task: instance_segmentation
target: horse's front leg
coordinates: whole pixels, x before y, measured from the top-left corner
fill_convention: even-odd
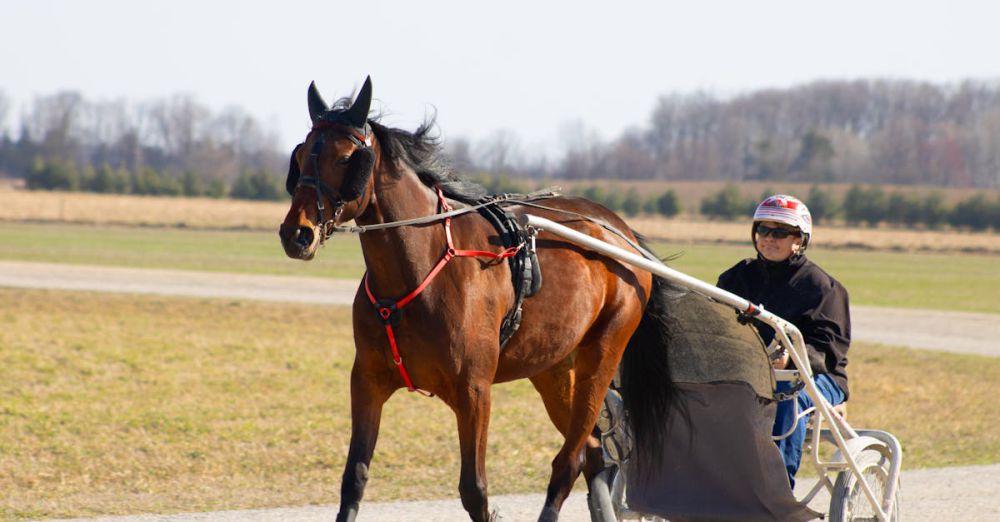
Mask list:
[[[390,379],[372,378],[372,374],[367,374],[361,370],[356,362],[351,374],[351,401],[352,431],[347,461],[342,479],[340,506],[336,522],[351,522],[355,520],[368,478],[368,470],[377,440],[383,405],[394,390],[383,385],[378,385]]]
[[[457,418],[461,456],[461,471],[459,485],[459,490],[463,506],[469,514],[472,521],[485,522],[490,518],[487,495],[486,460],[487,439],[491,405],[490,384],[486,382],[470,383],[466,389],[459,390],[453,407]]]

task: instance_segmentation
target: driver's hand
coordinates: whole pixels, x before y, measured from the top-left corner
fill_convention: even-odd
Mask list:
[[[772,361],[772,367],[779,370],[786,369],[788,365],[790,357],[788,351],[784,350],[780,357]]]

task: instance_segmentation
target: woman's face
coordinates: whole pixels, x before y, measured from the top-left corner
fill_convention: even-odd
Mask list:
[[[802,242],[802,238],[797,229],[783,224],[771,221],[763,221],[758,224],[756,239],[756,247],[758,251],[765,259],[775,262],[781,262],[786,260],[800,249]],[[795,233],[781,239],[774,238],[772,234],[765,232],[771,229],[778,229],[790,231]]]

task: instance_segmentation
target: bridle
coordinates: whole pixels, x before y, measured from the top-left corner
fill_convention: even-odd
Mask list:
[[[304,186],[313,188],[317,196],[316,206],[318,214],[317,225],[319,240],[321,246],[331,237],[338,227],[337,221],[342,213],[346,202],[339,191],[333,188],[319,177],[319,169],[318,160],[327,137],[327,130],[334,130],[343,134],[359,148],[368,148],[371,144],[371,127],[366,123],[362,129],[358,129],[320,119],[314,123],[312,130],[317,133],[309,155],[309,161],[312,167],[311,175],[300,176],[295,187]],[[326,209],[324,202],[324,197],[329,201],[332,207],[332,214],[330,219],[325,219]]]

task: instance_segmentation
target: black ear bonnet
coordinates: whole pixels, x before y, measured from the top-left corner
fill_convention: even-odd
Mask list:
[[[305,144],[298,144],[293,150],[290,158],[288,174],[286,180],[286,191],[293,197],[300,177],[300,172],[296,157],[297,151]]]
[[[319,94],[314,82],[310,84],[307,95],[308,106],[313,125],[313,130],[320,132],[314,143],[309,159],[313,166],[313,173],[305,178],[301,178],[301,174],[296,158],[296,152],[305,144],[299,144],[292,152],[286,184],[286,190],[293,196],[298,185],[302,184],[314,187],[336,205],[361,198],[372,174],[375,158],[374,152],[370,148],[370,128],[367,118],[372,98],[372,87],[370,77],[367,77],[357,97],[348,109],[331,109]],[[318,160],[325,138],[324,131],[331,129],[344,133],[358,147],[349,158],[346,173],[338,190],[318,179]]]
[[[340,199],[344,201],[353,201],[362,196],[369,179],[372,174],[375,157],[374,152],[368,147],[355,150],[349,158],[346,175],[339,191]],[[286,181],[286,191],[293,197],[299,182],[300,172],[296,156],[299,149],[304,144],[299,144],[292,152],[289,164],[289,169]]]
[[[362,196],[373,171],[375,156],[373,152],[370,148],[359,148],[353,152],[349,160],[346,175],[340,190],[341,198],[345,201],[354,201]]]

